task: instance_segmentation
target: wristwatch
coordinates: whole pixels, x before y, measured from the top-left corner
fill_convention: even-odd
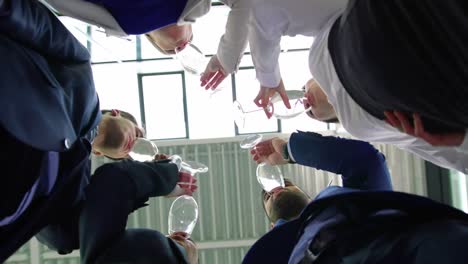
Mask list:
[[[283,159],[287,161],[287,162],[291,164],[295,164],[296,162],[292,160],[291,159],[289,153],[288,147],[288,143],[286,143],[285,145],[284,143],[281,154]]]

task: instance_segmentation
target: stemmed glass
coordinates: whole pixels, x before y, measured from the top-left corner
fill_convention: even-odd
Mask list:
[[[129,156],[134,160],[143,162],[146,161],[150,161],[154,160],[155,156],[159,151],[158,148],[155,143],[154,144],[151,140],[144,138],[137,138],[132,148],[133,149],[129,152]]]
[[[144,138],[137,138],[131,150],[128,155],[134,160],[143,162],[146,161],[153,161],[156,155],[159,151],[155,143],[148,139]],[[172,163],[176,164],[179,170],[179,171],[186,172],[194,176],[200,173],[205,173],[208,171],[208,167],[200,162],[194,161],[185,161],[178,155],[172,155],[170,158]]]
[[[184,234],[186,238],[190,237],[198,219],[198,205],[193,196],[183,195],[175,199],[171,205],[168,218],[168,231],[169,235],[176,233],[180,233]]]
[[[288,96],[291,105],[291,109],[286,108],[279,94],[275,94],[271,99],[267,107],[266,106],[266,111],[274,117],[278,119],[290,119],[295,117],[305,112],[310,111],[311,107],[305,108],[303,98],[304,100],[304,92],[301,90],[289,90],[285,92]],[[251,110],[244,110],[244,108],[240,102],[236,100],[233,103],[234,116],[234,120],[237,126],[243,128],[245,125],[245,120],[247,115],[260,111],[264,111],[264,108],[258,108]]]
[[[179,61],[184,69],[188,72],[195,75],[199,76],[203,73],[208,62],[204,55],[198,47],[191,43],[188,43],[183,49],[175,49],[176,57]]]
[[[196,161],[185,161],[178,155],[172,155],[170,158],[172,163],[176,164],[180,172],[184,172],[188,173],[194,177],[195,177],[200,173],[204,173],[208,172],[209,168],[204,164]],[[194,183],[186,182],[178,182],[178,184],[182,184],[191,185]]]
[[[278,166],[274,166],[263,162],[258,165],[256,170],[256,174],[257,180],[261,186],[266,192],[270,192],[274,189],[279,187],[283,188],[285,187],[284,178]],[[244,149],[251,149],[255,147],[262,139],[262,135],[255,134],[247,137],[240,142],[240,147]]]

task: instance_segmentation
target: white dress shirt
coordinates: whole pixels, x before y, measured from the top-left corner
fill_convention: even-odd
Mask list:
[[[226,73],[232,73],[237,71],[241,59],[248,42],[248,25],[251,0],[219,0],[231,8],[226,26],[225,34],[221,37],[217,52],[217,56]],[[64,15],[72,17],[93,25],[103,28],[108,36],[116,36],[120,37],[127,36],[113,16],[104,8],[98,5],[82,0],[42,0]],[[188,0],[186,5],[177,23],[179,25],[195,22],[197,18],[205,15],[209,12],[211,5],[211,0]]]
[[[466,136],[462,145],[458,147],[438,147],[432,146],[423,140],[401,132],[387,123],[372,116],[363,109],[352,99],[343,86],[335,70],[328,48],[328,38],[331,27],[339,14],[331,18],[323,29],[321,33],[317,35],[311,48],[309,59],[309,65],[311,73],[317,82],[322,88],[327,96],[329,101],[333,106],[342,125],[352,136],[366,141],[391,144],[415,154],[420,157],[435,164],[446,168],[455,169],[463,173],[468,173],[468,140]]]
[[[280,43],[282,35],[293,36],[297,35],[314,36],[319,33],[322,28],[333,14],[346,7],[348,0],[252,0],[252,13],[250,25],[249,40],[252,57],[255,67],[257,78],[262,86],[269,87],[277,87],[281,79],[280,70],[278,62],[280,51]]]
[[[220,40],[217,51],[217,56],[226,73],[232,73],[238,71],[239,64],[248,43],[248,23],[250,15],[250,7],[252,0],[219,0],[231,9],[228,16],[225,33]],[[186,23],[193,23],[198,18],[208,13],[211,6],[211,0],[189,0],[178,21],[179,25]]]

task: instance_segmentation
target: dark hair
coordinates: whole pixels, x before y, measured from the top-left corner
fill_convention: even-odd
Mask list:
[[[121,116],[126,119],[138,126],[138,124],[135,117],[133,115],[128,112],[122,110],[118,110]],[[121,138],[117,138],[113,137],[108,139],[106,136],[106,140],[109,140],[113,142],[121,142]],[[105,155],[104,155],[106,158],[117,161],[127,159],[125,158],[113,158],[109,156]],[[112,113],[112,110],[107,109],[103,109],[102,111],[101,109],[101,114],[103,115],[107,113]],[[111,145],[113,145],[113,143],[110,144]],[[109,145],[109,143],[107,143],[108,145]]]
[[[267,213],[264,202],[264,196],[266,192],[262,190],[261,202],[265,213],[269,220],[274,223],[279,219],[283,219],[287,221],[291,220],[298,217],[303,210],[310,202],[310,197],[298,187],[296,186],[298,188],[303,192],[285,192],[280,195],[275,201],[272,205],[272,211],[270,215]],[[288,186],[293,185],[291,181],[285,178],[285,182],[289,181],[292,184]]]
[[[106,135],[102,144],[104,146],[107,148],[116,148],[120,146],[121,144],[125,139],[123,134],[117,133],[106,133]],[[118,129],[118,124],[112,119],[107,122],[105,126],[108,127],[106,131],[114,131]]]
[[[128,112],[121,110],[117,110],[119,111],[121,116],[126,119],[130,121],[136,125],[138,125],[138,123],[136,119],[133,115]],[[113,110],[105,109],[103,110],[101,110],[101,114],[103,115],[107,113],[111,113],[112,111]]]

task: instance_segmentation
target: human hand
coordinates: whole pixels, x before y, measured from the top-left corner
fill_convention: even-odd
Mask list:
[[[267,108],[271,98],[276,94],[274,93],[278,93],[282,100],[285,106],[289,109],[291,109],[291,107],[288,96],[287,96],[284,85],[282,79],[277,87],[268,88],[270,87],[260,86],[259,92],[254,100],[254,102],[257,106],[262,107],[263,107],[267,118],[271,118],[271,117],[273,113],[268,111]]]
[[[177,184],[173,191],[165,197],[175,197],[183,195],[187,195],[192,196],[193,192],[195,192],[198,188],[197,184],[196,186],[197,179],[189,173],[185,172],[179,172],[179,179]]]
[[[284,140],[277,137],[258,143],[251,151],[252,159],[258,163],[266,162],[271,165],[285,164],[289,162],[283,159],[282,152],[284,145],[288,143]]]
[[[166,160],[169,159],[169,156],[165,154],[156,154],[154,157],[154,161]]]
[[[225,71],[218,59],[216,55],[212,56],[209,62],[206,67],[205,71],[202,74],[200,79],[201,83],[202,88],[204,86],[206,90],[210,89],[215,90],[222,81],[226,78],[228,74]]]
[[[384,114],[386,118],[385,121],[390,125],[405,133],[418,138],[422,139],[430,144],[434,146],[458,146],[462,144],[465,137],[466,132],[431,133],[425,131],[423,123],[421,118],[419,114],[415,113],[412,115],[413,119],[413,125],[409,120],[406,114],[400,111],[385,111]]]

